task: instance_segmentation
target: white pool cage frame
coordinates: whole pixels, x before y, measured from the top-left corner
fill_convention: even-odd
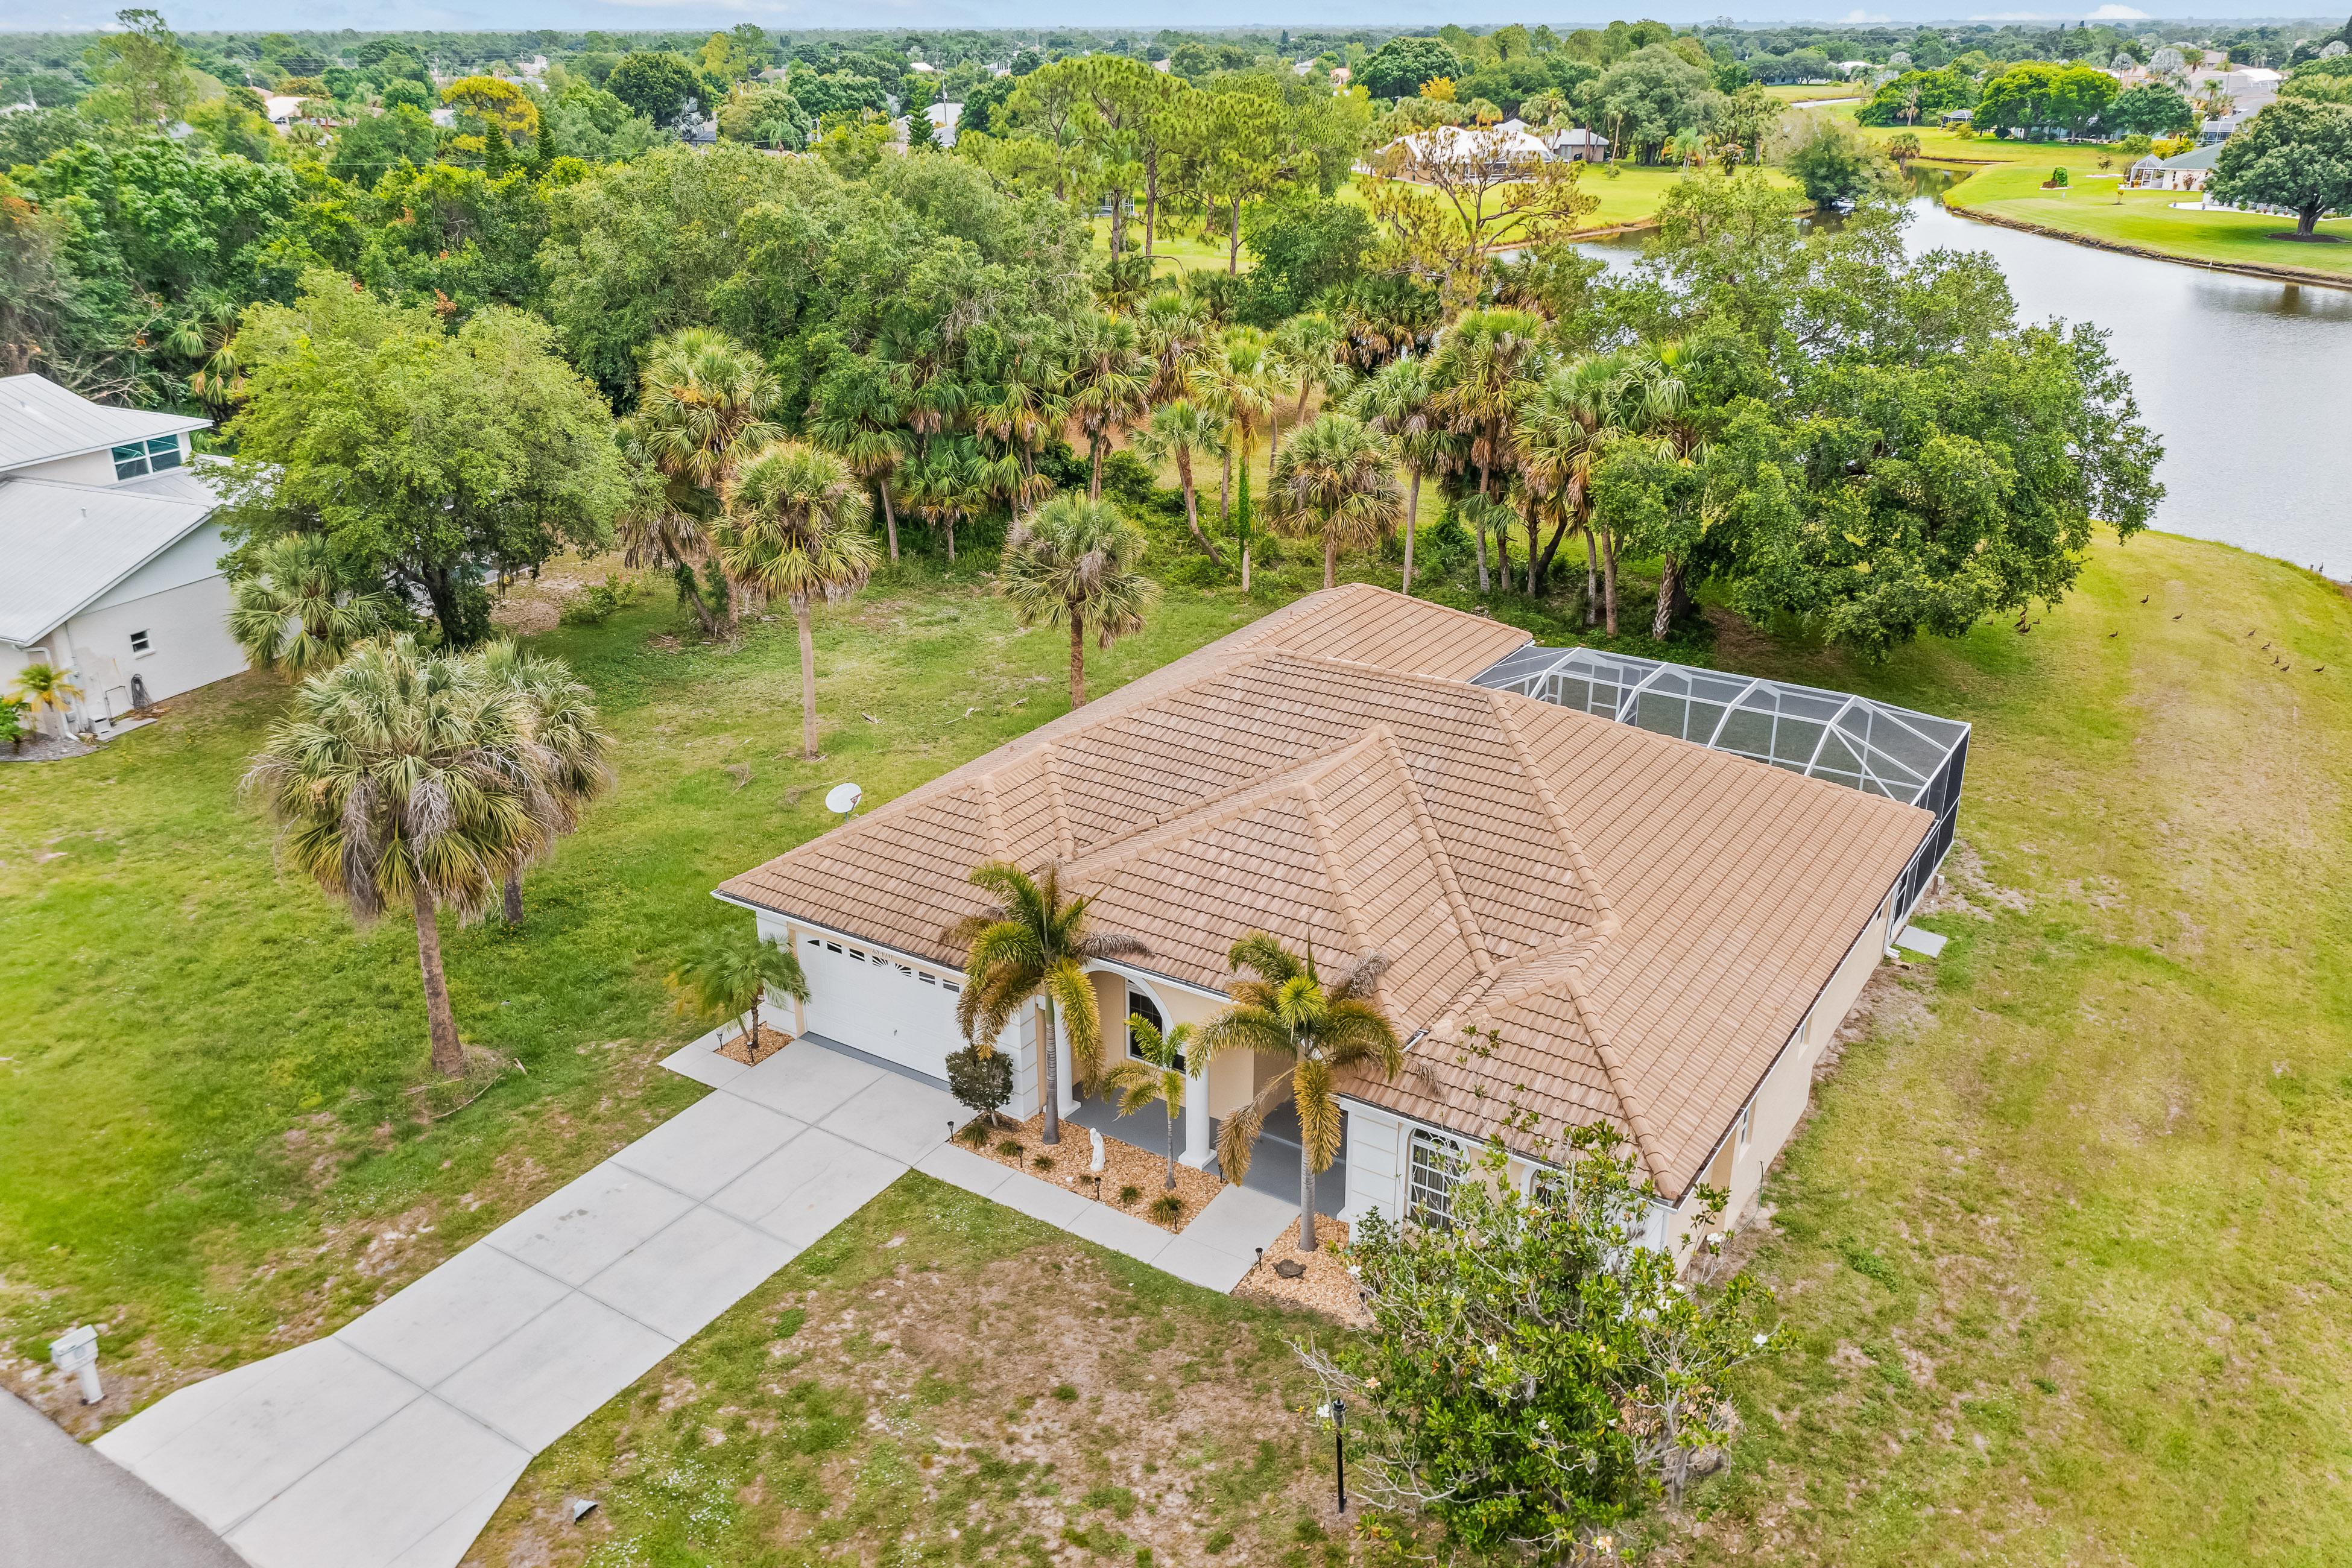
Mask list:
[[[1970,725],[1851,694],[1579,647],[1551,647],[1530,644],[1475,677],[1475,684],[1515,692],[1925,808],[1936,818],[1897,887],[1897,917],[1907,916],[1933,878],[1952,841],[1964,777]]]

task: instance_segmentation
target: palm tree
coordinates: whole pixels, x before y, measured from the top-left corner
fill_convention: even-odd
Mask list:
[[[930,525],[943,530],[950,563],[955,562],[955,526],[979,509],[992,489],[1002,489],[1003,479],[1012,478],[1014,489],[1022,488],[1016,476],[996,476],[996,485],[971,439],[936,442],[903,470],[900,489],[908,506]]]
[[[1200,1032],[1198,1073],[1225,1051],[1239,1048],[1286,1059],[1293,1065],[1289,1078],[1271,1080],[1245,1108],[1228,1117],[1219,1131],[1218,1153],[1222,1173],[1228,1183],[1244,1181],[1265,1115],[1287,1093],[1296,1107],[1301,1137],[1301,1221],[1299,1250],[1316,1251],[1314,1177],[1330,1165],[1340,1149],[1342,1119],[1334,1087],[1338,1073],[1348,1068],[1370,1063],[1392,1079],[1404,1062],[1397,1030],[1378,999],[1377,985],[1388,962],[1381,953],[1367,953],[1336,983],[1324,985],[1310,953],[1295,955],[1265,931],[1251,931],[1235,943],[1228,955],[1231,970],[1253,974],[1232,987],[1232,1002]]]
[[[1050,491],[1051,482],[1036,473],[1037,457],[1062,425],[1067,414],[1066,405],[1053,389],[1059,380],[1059,371],[1031,353],[1017,353],[1004,370],[995,398],[975,403],[972,420],[977,432],[1017,455],[1021,482],[1003,490],[1006,500],[1017,510],[1035,503]]]
[[[290,535],[257,549],[249,571],[234,579],[229,629],[252,663],[263,668],[285,668],[296,679],[338,662],[354,644],[379,632],[390,617],[391,602],[381,595],[345,593],[337,581],[331,547],[321,535]]]
[[[804,757],[817,758],[812,605],[817,596],[833,605],[845,600],[869,580],[875,555],[865,495],[845,461],[830,452],[793,442],[777,442],[752,455],[740,465],[725,490],[726,516],[719,532],[719,557],[730,574],[768,599],[783,598],[793,613],[799,640]]]
[[[1154,1103],[1165,1104],[1168,1121],[1167,1165],[1164,1191],[1175,1191],[1179,1127],[1186,1091],[1185,1054],[1193,1041],[1194,1026],[1181,1022],[1165,1034],[1141,1015],[1130,1015],[1128,1022],[1138,1059],[1129,1058],[1113,1067],[1105,1079],[1106,1092],[1117,1095],[1119,1115],[1130,1115]]]
[[[1136,449],[1151,463],[1172,462],[1177,470],[1190,531],[1210,558],[1222,565],[1222,557],[1214,543],[1203,532],[1199,522],[1193,457],[1222,454],[1225,438],[1219,420],[1203,407],[1184,396],[1157,406],[1149,424],[1138,433]]]
[[[470,919],[488,908],[510,867],[537,849],[543,832],[535,776],[541,767],[526,705],[511,688],[488,678],[481,658],[425,651],[412,636],[360,645],[338,666],[305,679],[246,776],[246,784],[278,825],[281,852],[367,925],[389,904],[406,900],[413,909],[435,1068],[447,1077],[463,1073],[466,1060],[451,1012],[437,927],[438,911],[446,908]]]
[[[821,380],[812,404],[808,430],[816,442],[841,456],[859,479],[873,486],[885,519],[888,557],[894,563],[900,559],[891,493],[891,479],[908,456],[908,441],[901,425],[911,395],[902,367],[888,365],[870,355],[845,355]]]
[[[1687,468],[1705,461],[1708,445],[1695,417],[1689,389],[1682,374],[1683,349],[1678,342],[1643,344],[1620,375],[1620,419],[1630,437],[1646,445],[1660,461]],[[1686,563],[1673,548],[1661,552],[1662,572],[1651,635],[1661,641],[1668,635],[1673,618],[1687,600]]]
[[[1547,377],[1522,407],[1515,432],[1523,485],[1533,508],[1548,508],[1558,521],[1552,539],[1538,561],[1532,521],[1529,526],[1529,593],[1536,593],[1564,532],[1572,526],[1585,536],[1588,558],[1586,626],[1591,626],[1600,606],[1597,595],[1593,475],[1600,459],[1622,431],[1617,423],[1625,371],[1614,357],[1598,356],[1575,362]],[[1615,542],[1612,535],[1608,547],[1609,629],[1614,636]]]
[[[37,729],[43,712],[55,712],[63,733],[70,704],[83,696],[82,690],[65,669],[46,661],[24,665],[17,674],[10,689],[11,698],[29,708]]]
[[[1402,592],[1412,591],[1418,497],[1423,477],[1444,467],[1452,439],[1441,422],[1435,404],[1437,386],[1428,361],[1407,355],[1392,361],[1360,386],[1351,402],[1351,412],[1387,440],[1408,478]]]
[[[668,975],[668,984],[677,994],[680,1010],[709,1024],[735,1020],[751,1053],[757,1057],[757,1009],[772,990],[805,1003],[811,992],[797,954],[773,941],[733,931],[707,938]]]
[[[593,693],[561,659],[524,652],[509,639],[486,646],[481,654],[486,675],[508,687],[529,709],[531,735],[541,753],[531,780],[541,797],[534,811],[543,825],[541,851],[551,854],[557,837],[573,832],[585,807],[611,786],[613,737],[600,730]],[[503,897],[503,920],[510,927],[520,927],[523,917],[520,860],[508,867]]]
[[[1089,500],[1099,500],[1102,463],[1107,446],[1116,431],[1142,418],[1149,409],[1148,395],[1153,377],[1153,365],[1140,352],[1135,323],[1128,319],[1092,311],[1074,321],[1064,347],[1070,362],[1063,381],[1069,412],[1087,437],[1091,468]]]
[[[1220,418],[1224,431],[1223,475],[1221,481],[1221,527],[1232,523],[1232,482],[1236,461],[1245,471],[1254,458],[1262,428],[1272,425],[1275,397],[1279,387],[1280,363],[1266,334],[1255,327],[1237,324],[1222,333],[1217,357],[1207,366],[1204,405]],[[1253,552],[1248,539],[1239,541],[1244,594],[1249,590]]]
[[[1530,312],[1501,310],[1466,312],[1446,333],[1433,359],[1433,374],[1439,386],[1434,406],[1453,434],[1464,439],[1465,463],[1480,471],[1479,497],[1492,500],[1492,477],[1513,465],[1512,426],[1518,399],[1542,369],[1541,319]],[[1490,588],[1484,524],[1476,531],[1478,584],[1482,594]],[[1507,535],[1498,535],[1498,559],[1506,583],[1510,575]]]
[[[1286,382],[1297,388],[1292,423],[1295,427],[1303,422],[1307,401],[1317,388],[1329,385],[1340,369],[1337,357],[1341,342],[1339,329],[1330,318],[1318,311],[1308,311],[1290,318],[1276,330],[1272,340]],[[1276,454],[1279,453],[1279,426],[1272,434]]]
[[[641,374],[638,408],[626,423],[627,435],[663,482],[648,489],[621,515],[618,534],[628,566],[667,568],[707,632],[715,634],[730,617],[727,587],[715,582],[707,593],[695,584],[694,567],[708,552],[707,531],[719,511],[719,490],[738,451],[751,451],[783,435],[770,418],[781,394],[777,383],[756,354],[723,332],[699,327],[682,330],[655,345]]]
[[[1087,962],[1150,956],[1147,946],[1133,936],[1089,930],[1087,898],[1063,899],[1057,866],[1048,865],[1042,877],[1034,879],[1009,862],[993,861],[975,867],[968,879],[995,900],[990,906],[946,929],[942,939],[967,951],[966,983],[958,1005],[958,1021],[968,1042],[983,1056],[993,1053],[994,1044],[1019,1009],[1034,999],[1044,1003],[1044,1028],[1039,1043],[1045,1119],[1042,1142],[1051,1146],[1059,1142],[1058,1068],[1055,1046],[1057,1024],[1068,1040],[1075,1069],[1086,1080],[1097,1076],[1100,1066],[1099,1018],[1093,986],[1083,968]]]
[[[1213,356],[1213,332],[1204,306],[1193,297],[1173,289],[1155,293],[1143,304],[1139,322],[1141,347],[1152,361],[1152,381],[1146,395],[1154,406],[1193,396],[1195,378]]]
[[[1084,650],[1089,630],[1101,648],[1108,649],[1118,637],[1142,630],[1142,614],[1156,588],[1136,570],[1147,546],[1143,533],[1115,504],[1058,496],[1015,523],[1005,542],[999,586],[1023,626],[1066,626],[1070,637],[1069,675],[1072,709],[1086,703]]]
[[[1269,485],[1270,515],[1278,529],[1302,536],[1320,535],[1324,547],[1324,588],[1333,587],[1339,547],[1363,548],[1378,541],[1395,522],[1400,508],[1391,455],[1382,439],[1360,421],[1346,414],[1324,413],[1304,427],[1274,460]]]

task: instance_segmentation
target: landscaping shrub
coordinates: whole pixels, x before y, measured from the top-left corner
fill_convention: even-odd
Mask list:
[[[994,1124],[1001,1110],[1012,1098],[1013,1087],[1013,1063],[1008,1056],[992,1049],[983,1055],[977,1047],[970,1045],[946,1057],[949,1084],[955,1100],[973,1111],[977,1119]]]
[[[1121,1185],[1118,1194],[1118,1202],[1125,1206],[1130,1206],[1141,1197],[1141,1188],[1132,1184]]]
[[[1155,1221],[1164,1224],[1172,1224],[1181,1216],[1184,1209],[1183,1200],[1174,1194],[1164,1194],[1151,1201],[1148,1212]]]
[[[583,595],[566,604],[560,612],[561,624],[576,626],[601,625],[620,609],[635,604],[641,595],[641,585],[634,579],[625,579],[617,574],[607,574],[604,582],[592,585]]]
[[[996,1152],[1001,1156],[1011,1158],[1017,1157],[1022,1152],[1022,1144],[1016,1140],[1007,1139],[1000,1142],[996,1146]]]
[[[1042,1172],[1053,1170],[1055,1162],[1052,1156],[1041,1153],[1033,1157],[1031,1163],[1034,1169]]]

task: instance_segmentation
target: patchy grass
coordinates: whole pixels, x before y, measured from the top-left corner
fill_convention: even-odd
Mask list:
[[[1755,1272],[1775,1289],[1797,1348],[1739,1388],[1747,1426],[1729,1475],[1700,1498],[1701,1533],[1667,1555],[1701,1563],[2330,1563],[2352,1556],[2352,1512],[2343,1506],[2352,1365],[2340,1328],[2352,1284],[2352,1079],[2342,1047],[2352,1022],[2352,843],[2344,782],[2352,773],[2352,607],[2334,584],[2219,546],[2147,535],[2095,548],[2082,595],[2022,637],[2004,627],[1906,653],[1871,677],[1727,635],[1723,663],[1862,687],[1975,721],[1952,906],[1923,921],[1952,939],[1941,960],[1906,972],[1915,1025],[1876,1030],[1848,1052],[1768,1190]]]
[[[919,1174],[909,1174],[536,1460],[467,1557],[479,1564],[940,1563],[1069,1562],[1286,1563],[1305,1527],[1335,1532],[1329,1453],[1299,1411],[1309,1396],[1286,1342],[1328,1328],[1198,1289]],[[583,1528],[569,1524],[564,1499],[594,1496],[602,1505]]]

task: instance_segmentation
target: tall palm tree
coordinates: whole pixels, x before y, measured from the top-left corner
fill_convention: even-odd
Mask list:
[[[1142,306],[1139,321],[1140,345],[1152,361],[1152,379],[1147,394],[1148,401],[1155,406],[1193,395],[1195,379],[1214,354],[1213,331],[1202,301],[1180,291],[1169,289],[1153,294]]]
[[[1218,1131],[1218,1155],[1224,1180],[1239,1184],[1244,1177],[1265,1116],[1287,1093],[1296,1109],[1301,1133],[1301,1221],[1299,1250],[1316,1251],[1314,1180],[1338,1157],[1343,1122],[1334,1086],[1342,1069],[1369,1063],[1392,1079],[1404,1062],[1397,1030],[1380,1002],[1376,988],[1388,961],[1379,953],[1366,954],[1334,984],[1323,984],[1310,952],[1293,955],[1276,937],[1263,931],[1247,932],[1229,952],[1230,969],[1252,974],[1232,986],[1231,1002],[1200,1032],[1198,1073],[1227,1050],[1241,1048],[1290,1061],[1291,1074],[1270,1081],[1245,1108],[1228,1117]]]
[[[1645,343],[1635,352],[1620,377],[1620,418],[1630,439],[1642,443],[1661,461],[1687,468],[1706,461],[1708,445],[1693,406],[1689,387],[1682,373],[1683,349],[1677,342]],[[1662,641],[1668,634],[1673,619],[1687,600],[1686,559],[1672,546],[1661,552],[1662,571],[1651,635]]]
[[[966,983],[958,1005],[958,1021],[968,1042],[983,1055],[992,1054],[995,1042],[1021,1007],[1036,999],[1044,1004],[1044,1028],[1038,1043],[1045,1119],[1042,1142],[1059,1143],[1058,1071],[1055,1045],[1057,1026],[1068,1041],[1075,1070],[1089,1082],[1099,1075],[1101,1048],[1099,1017],[1093,986],[1083,967],[1091,961],[1149,957],[1149,949],[1134,936],[1090,930],[1087,898],[1064,899],[1057,866],[1050,865],[1034,879],[1009,862],[993,861],[975,867],[968,879],[994,900],[988,908],[947,928],[942,939],[967,951]]]
[[[1395,523],[1400,509],[1391,453],[1380,437],[1349,415],[1326,412],[1306,426],[1274,460],[1269,485],[1270,515],[1276,527],[1286,532],[1321,538],[1324,548],[1324,588],[1334,586],[1337,557],[1341,545],[1360,549],[1377,542]]]
[[[626,434],[662,481],[645,489],[621,518],[617,533],[629,566],[667,568],[709,634],[717,632],[730,616],[728,591],[722,583],[698,588],[692,573],[708,551],[708,530],[719,511],[719,493],[733,458],[781,437],[783,430],[770,418],[781,395],[778,384],[756,354],[721,331],[698,327],[680,330],[655,345],[641,374],[638,408],[626,423]]]
[[[1308,400],[1318,387],[1328,387],[1342,372],[1338,354],[1342,342],[1339,325],[1320,311],[1307,311],[1288,319],[1276,331],[1273,341],[1286,383],[1297,390],[1291,425],[1295,427],[1303,423]],[[1275,452],[1279,452],[1279,428],[1274,432]]]
[[[466,1060],[451,1012],[437,927],[441,909],[472,919],[492,903],[509,867],[535,851],[544,831],[534,777],[542,767],[526,706],[510,687],[488,678],[481,658],[427,652],[409,635],[362,645],[333,668],[306,678],[246,776],[246,785],[278,825],[281,852],[366,925],[390,904],[407,900],[414,914],[434,1067],[446,1077],[463,1073]]]
[[[1035,353],[1024,352],[1013,354],[992,397],[982,397],[973,405],[973,425],[978,433],[1017,455],[1022,482],[1005,492],[1008,502],[1018,510],[1042,500],[1052,485],[1036,473],[1037,458],[1067,417],[1066,405],[1055,390],[1060,381],[1060,370]]]
[[[1224,433],[1220,508],[1221,528],[1232,523],[1232,484],[1236,461],[1246,470],[1253,459],[1263,431],[1272,424],[1281,367],[1266,333],[1254,327],[1235,324],[1221,334],[1218,354],[1206,369],[1207,389],[1202,401],[1220,418]],[[1239,542],[1244,593],[1249,590],[1253,552],[1247,538]]]
[[[1451,432],[1464,440],[1465,464],[1479,470],[1479,498],[1495,500],[1493,477],[1513,468],[1512,427],[1518,401],[1543,369],[1542,319],[1529,311],[1496,310],[1467,312],[1446,331],[1433,359],[1433,373],[1439,387],[1434,405]],[[1486,546],[1486,528],[1476,529],[1478,584],[1482,594],[1491,586]],[[1499,563],[1507,584],[1510,575],[1507,535],[1498,535]]]
[[[37,662],[22,666],[11,686],[10,696],[31,710],[37,729],[45,711],[57,714],[62,733],[71,703],[83,696],[82,690],[65,669],[48,662]]]
[[[705,939],[668,976],[668,984],[677,995],[680,1010],[713,1025],[735,1020],[749,1049],[757,1056],[757,1009],[771,991],[805,1002],[811,994],[805,974],[797,955],[789,948],[737,929]]]
[[[1167,1161],[1164,1191],[1175,1191],[1180,1123],[1186,1093],[1185,1055],[1196,1034],[1192,1025],[1181,1022],[1164,1034],[1141,1015],[1130,1015],[1128,1022],[1137,1055],[1112,1067],[1104,1080],[1107,1094],[1117,1096],[1119,1115],[1131,1115],[1154,1103],[1165,1105],[1168,1121]]]
[[[613,738],[601,729],[593,693],[561,659],[524,652],[510,640],[500,639],[480,652],[485,671],[490,679],[505,684],[528,708],[531,736],[540,750],[531,781],[540,796],[534,811],[543,826],[540,852],[551,853],[556,839],[573,831],[584,808],[611,786]],[[520,859],[508,868],[503,894],[503,920],[511,928],[523,921]]]
[[[1136,449],[1151,463],[1171,462],[1177,469],[1189,530],[1211,560],[1223,563],[1222,554],[1200,527],[1193,461],[1196,455],[1218,455],[1223,451],[1224,438],[1222,424],[1213,413],[1185,396],[1155,407],[1149,424],[1137,434]]]
[[[1099,500],[1103,458],[1108,443],[1117,431],[1142,418],[1149,409],[1148,395],[1153,377],[1153,363],[1142,353],[1133,321],[1090,311],[1073,322],[1064,346],[1069,363],[1063,378],[1068,410],[1088,438],[1091,471],[1089,500]]]
[[[1552,499],[1561,530],[1572,526],[1584,536],[1588,559],[1585,624],[1590,626],[1604,607],[1609,636],[1616,633],[1616,542],[1612,531],[1606,541],[1605,596],[1600,590],[1596,521],[1593,486],[1594,470],[1612,443],[1624,434],[1619,423],[1624,367],[1612,356],[1596,356],[1574,362],[1550,374],[1524,405],[1515,436],[1528,491]],[[1541,572],[1534,563],[1531,535],[1530,593],[1534,592]],[[1546,550],[1542,563],[1548,566],[1552,551]],[[1556,531],[1551,543],[1555,549],[1561,536]]]
[[[331,546],[320,535],[289,535],[257,550],[250,569],[233,579],[229,630],[253,664],[264,668],[283,668],[298,678],[339,661],[354,644],[379,632],[390,617],[391,603],[380,594],[349,594],[337,581]]]
[[[1084,645],[1090,631],[1100,648],[1108,649],[1118,638],[1142,630],[1142,614],[1156,588],[1136,570],[1147,546],[1142,531],[1114,504],[1066,496],[1057,496],[1016,523],[1006,539],[999,586],[1024,626],[1040,624],[1066,626],[1070,637],[1069,675],[1072,709],[1086,703]]]
[[[932,443],[929,450],[909,463],[902,472],[899,489],[909,510],[943,532],[950,564],[956,560],[955,526],[980,508],[1006,476],[996,476],[999,484],[992,484],[992,477],[973,441],[963,438]]]
[[[811,405],[808,431],[819,444],[840,455],[861,481],[872,485],[885,521],[888,556],[894,563],[900,559],[891,489],[893,477],[908,458],[911,446],[902,424],[913,395],[902,367],[888,364],[869,354],[843,356],[819,384]]]
[[[1428,361],[1407,354],[1390,363],[1362,384],[1351,399],[1350,412],[1388,441],[1408,479],[1402,592],[1412,591],[1419,491],[1424,477],[1444,468],[1452,440],[1439,416],[1435,401],[1437,385]]]
[[[875,556],[864,492],[845,461],[833,453],[798,443],[777,441],[740,462],[725,490],[726,514],[719,533],[719,556],[731,575],[768,599],[783,598],[794,615],[799,644],[804,757],[817,757],[812,613],[814,599],[835,605],[854,595],[870,577]]]

